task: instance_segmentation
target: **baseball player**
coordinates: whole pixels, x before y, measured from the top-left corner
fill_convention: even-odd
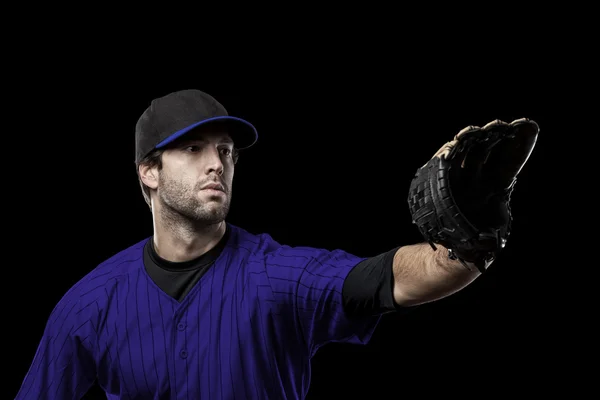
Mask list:
[[[303,399],[309,391],[311,359],[320,347],[332,342],[367,344],[383,314],[446,297],[474,281],[494,261],[508,238],[512,216],[508,205],[515,179],[534,147],[539,129],[535,122],[523,119],[507,123],[496,120],[482,127],[467,127],[446,144],[416,174],[409,186],[408,208],[424,239],[423,243],[402,245],[372,257],[360,257],[343,251],[282,245],[267,234],[253,234],[227,221],[238,151],[253,146],[259,137],[252,123],[233,116],[213,97],[199,90],[181,90],[153,100],[137,122],[135,136],[137,170],[142,191],[153,217],[153,234],[101,263],[65,293],[49,316],[41,341],[16,398],[20,400],[61,400],[82,398],[96,381],[109,399]]]

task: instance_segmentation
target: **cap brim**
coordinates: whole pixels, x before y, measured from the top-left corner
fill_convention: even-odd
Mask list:
[[[258,138],[258,134],[256,128],[249,122],[240,118],[229,116],[220,116],[203,120],[180,130],[174,133],[157,145],[156,148],[161,148],[171,143],[190,131],[200,126],[216,122],[223,122],[227,123],[227,129],[232,138],[237,149],[245,149],[254,145]]]

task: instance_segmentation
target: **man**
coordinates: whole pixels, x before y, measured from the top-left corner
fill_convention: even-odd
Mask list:
[[[434,156],[435,162],[421,168],[411,187],[410,208],[426,239],[425,243],[401,246],[367,259],[346,252],[281,245],[266,234],[254,234],[227,222],[238,151],[251,147],[257,141],[257,131],[249,122],[231,116],[215,98],[198,90],[181,90],[153,100],[136,125],[136,165],[142,191],[153,217],[154,235],[110,257],[72,287],[53,309],[35,356],[16,399],[80,399],[96,380],[109,399],[265,399],[304,398],[309,390],[310,361],[320,347],[332,342],[367,344],[383,314],[446,297],[474,281],[493,262],[497,241],[484,248],[446,247],[444,236],[429,237],[427,204],[441,204],[426,181],[445,167],[436,160],[448,160],[451,147],[465,147],[485,131],[503,131],[510,125],[498,121],[483,129],[468,127]],[[524,142],[528,146],[504,179],[507,190],[534,146],[537,129],[529,130]],[[474,182],[475,176],[498,173],[487,165],[453,179],[457,188]],[[493,223],[485,216],[495,211],[482,207],[467,217],[507,231],[507,218]],[[468,157],[468,162],[495,163],[481,146]],[[478,200],[465,195],[461,204],[479,204]],[[518,126],[534,126],[525,121]]]

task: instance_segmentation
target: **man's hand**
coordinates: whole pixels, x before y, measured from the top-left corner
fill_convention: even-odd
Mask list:
[[[509,123],[498,120],[493,121],[482,127],[474,126],[466,127],[454,136],[453,140],[443,145],[425,165],[418,169],[410,185],[408,201],[413,221],[425,239],[435,251],[437,244],[447,248],[449,257],[462,262],[468,269],[471,262],[482,272],[491,264],[505,244],[509,235],[512,218],[509,203],[517,176],[528,159],[536,143],[540,127],[534,121],[523,118]]]

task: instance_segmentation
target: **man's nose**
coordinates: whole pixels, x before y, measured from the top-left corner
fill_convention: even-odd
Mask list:
[[[222,176],[224,166],[220,156],[219,149],[213,148],[206,152],[206,166],[205,170],[206,174],[215,173]]]

